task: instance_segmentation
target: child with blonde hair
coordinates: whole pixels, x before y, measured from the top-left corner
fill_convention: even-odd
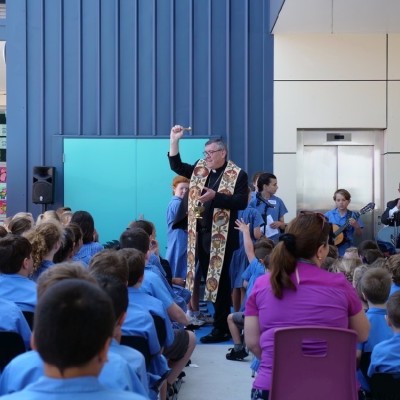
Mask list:
[[[43,272],[54,264],[53,257],[60,247],[63,234],[63,230],[61,224],[55,221],[53,222],[44,222],[38,225],[33,229],[25,233],[24,235],[30,242],[32,246],[33,270],[32,278],[35,282]]]

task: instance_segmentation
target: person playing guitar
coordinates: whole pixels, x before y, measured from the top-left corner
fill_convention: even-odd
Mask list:
[[[333,227],[333,233],[335,240],[335,244],[337,247],[339,252],[339,256],[343,256],[346,249],[353,246],[353,235],[361,236],[363,225],[358,214],[348,210],[348,206],[351,200],[351,195],[346,189],[338,189],[334,194],[333,199],[336,205],[336,208],[324,213]],[[338,232],[344,224],[348,226],[339,234],[335,235],[335,232]]]

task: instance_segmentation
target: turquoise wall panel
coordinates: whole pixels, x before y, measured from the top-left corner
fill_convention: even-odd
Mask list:
[[[132,220],[143,218],[151,221],[156,225],[161,254],[165,256],[166,242],[166,209],[172,195],[171,182],[175,174],[170,170],[167,155],[169,144],[169,139],[82,139],[65,138],[64,143],[64,182],[65,204],[69,206],[74,210],[86,210],[92,214],[102,243],[119,238],[122,232]],[[206,139],[189,139],[181,141],[181,151],[184,162],[193,163],[201,156]]]

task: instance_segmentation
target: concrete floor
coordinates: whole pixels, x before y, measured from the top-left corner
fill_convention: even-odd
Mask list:
[[[178,397],[179,400],[220,400],[224,399],[235,400],[245,400],[250,399],[250,393],[253,379],[251,375],[250,365],[251,355],[245,361],[232,361],[226,360],[225,355],[232,344],[201,344],[197,345],[191,358],[192,366],[185,368],[186,376],[179,392]]]

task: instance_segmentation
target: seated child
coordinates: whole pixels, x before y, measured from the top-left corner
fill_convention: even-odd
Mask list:
[[[272,252],[273,247],[273,243],[271,240],[263,238],[258,241],[254,246],[250,234],[250,224],[247,224],[240,220],[236,220],[237,229],[243,233],[243,241],[245,250],[249,263],[249,265],[242,275],[243,281],[243,285],[246,290],[246,295],[242,305],[242,311],[229,314],[227,320],[234,345],[226,355],[227,360],[242,360],[248,356],[248,353],[241,339],[240,334],[244,327],[244,312],[245,302],[248,297],[257,278],[265,273],[268,266],[270,253]]]
[[[80,248],[78,252],[74,255],[73,260],[82,262],[86,267],[89,263],[91,258],[97,253],[104,249],[103,245],[102,245],[96,241],[98,236],[95,227],[94,220],[92,216],[89,212],[85,211],[77,211],[73,213],[70,223],[76,223],[81,228],[83,236],[82,235],[83,244]]]
[[[22,311],[34,312],[37,303],[36,292],[36,283],[28,278],[33,270],[33,261],[31,256],[32,246],[30,242],[25,237],[9,234],[5,237],[0,239],[0,298],[14,302]]]
[[[389,339],[378,343],[374,348],[371,355],[371,362],[368,371],[368,376],[370,377],[376,373],[400,374],[400,362],[399,364],[400,356],[400,292],[397,292],[389,297],[387,304],[387,323],[393,332],[393,336]]]
[[[43,360],[45,375],[19,392],[4,396],[3,399],[33,400],[46,398],[51,399],[69,399],[74,398],[97,399],[145,399],[146,397],[137,394],[106,388],[100,384],[98,377],[108,358],[108,348],[112,336],[115,320],[111,302],[107,295],[97,286],[86,281],[74,279],[69,279],[56,283],[48,289],[39,302],[36,312],[32,347],[37,350]]]
[[[33,270],[31,278],[36,282],[40,275],[49,268],[54,265],[53,257],[60,247],[63,234],[63,227],[58,221],[48,221],[35,226],[32,230],[26,232],[24,235],[30,242],[32,246]]]
[[[368,309],[366,313],[368,319],[370,323],[370,329],[367,341],[358,344],[357,353],[357,361],[361,361],[360,368],[357,373],[359,381],[363,390],[369,392],[369,380],[367,374],[370,356],[373,349],[377,344],[392,337],[393,333],[386,323],[386,303],[389,296],[391,281],[390,273],[386,270],[381,268],[369,268],[363,275],[361,279],[361,290],[364,297],[368,304]]]

